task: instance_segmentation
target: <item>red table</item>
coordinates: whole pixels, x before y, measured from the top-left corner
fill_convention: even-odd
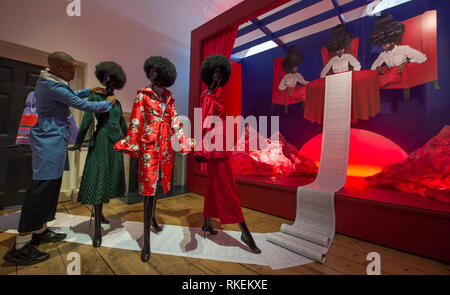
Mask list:
[[[378,82],[378,74],[376,71],[366,70],[361,71],[354,71],[352,74],[352,110],[351,119],[353,123],[360,119],[367,120],[380,112],[380,94]],[[325,94],[325,77],[310,82],[307,86],[304,110],[304,118],[313,122],[323,123],[324,104]]]

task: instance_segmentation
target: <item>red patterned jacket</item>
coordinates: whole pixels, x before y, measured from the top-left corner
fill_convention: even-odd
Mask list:
[[[139,194],[146,196],[151,196],[155,194],[158,177],[158,170],[161,166],[161,179],[164,191],[166,194],[170,189],[173,165],[173,154],[172,141],[177,141],[181,148],[181,153],[187,154],[193,146],[192,140],[186,138],[175,108],[174,99],[171,92],[164,88],[164,95],[166,98],[166,106],[163,114],[162,111],[162,99],[149,87],[145,87],[140,90],[138,90],[131,116],[131,120],[127,135],[124,139],[115,144],[115,150],[124,151],[135,157],[140,157],[139,166]]]

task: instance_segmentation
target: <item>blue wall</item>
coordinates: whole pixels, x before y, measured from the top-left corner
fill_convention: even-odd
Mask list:
[[[415,0],[382,12],[392,14],[395,20],[402,21],[423,13],[428,10],[437,10],[438,73],[440,89],[435,91],[431,83],[411,88],[411,100],[403,100],[402,89],[381,90],[381,110],[379,114],[369,120],[360,120],[351,127],[373,131],[394,141],[409,154],[413,151],[424,144],[445,126],[450,124],[450,73],[449,69],[450,55],[449,37],[450,31],[450,0]],[[286,52],[278,47],[238,61],[242,64],[242,113],[244,117],[251,115],[260,116],[280,116],[280,130],[289,142],[299,148],[311,138],[322,131],[322,125],[314,123],[303,119],[303,111],[300,104],[291,105],[287,115],[284,114],[284,107],[276,104],[273,111],[270,111],[273,74],[273,62],[274,58],[285,56]],[[326,43],[331,35],[331,29],[291,42],[288,46],[295,44],[299,46],[301,52],[305,54],[305,59],[299,70],[306,79],[310,81],[318,78],[323,65],[320,50]],[[382,48],[374,47],[368,42],[368,36],[373,31],[375,17],[365,17],[347,24],[347,29],[360,39],[358,59],[361,63],[363,69],[369,69],[380,52]]]

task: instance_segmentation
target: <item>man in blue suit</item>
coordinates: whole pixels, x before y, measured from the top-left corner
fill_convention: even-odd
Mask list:
[[[35,91],[38,121],[30,130],[30,140],[32,151],[33,181],[27,192],[22,209],[15,246],[4,256],[4,261],[21,265],[28,265],[38,263],[49,259],[49,253],[40,252],[35,246],[44,243],[62,241],[67,235],[54,232],[47,228],[47,222],[55,219],[57,203],[64,169],[67,159],[66,151],[69,138],[69,132],[72,116],[70,109],[72,107],[88,112],[109,112],[116,101],[112,96],[101,102],[89,102],[83,99],[93,92],[102,94],[106,94],[106,90],[102,88],[88,88],[78,91],[72,90],[67,82],[74,78],[76,67],[75,59],[63,52],[55,52],[48,56],[49,69],[42,71],[36,85]]]

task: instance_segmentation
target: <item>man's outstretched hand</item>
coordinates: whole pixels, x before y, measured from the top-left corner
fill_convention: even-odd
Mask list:
[[[107,99],[109,101],[114,105],[116,102],[116,100],[114,96],[108,96]]]
[[[107,93],[106,89],[101,87],[94,87],[96,88],[91,88],[90,91],[92,93],[94,93],[102,95],[106,95]]]

